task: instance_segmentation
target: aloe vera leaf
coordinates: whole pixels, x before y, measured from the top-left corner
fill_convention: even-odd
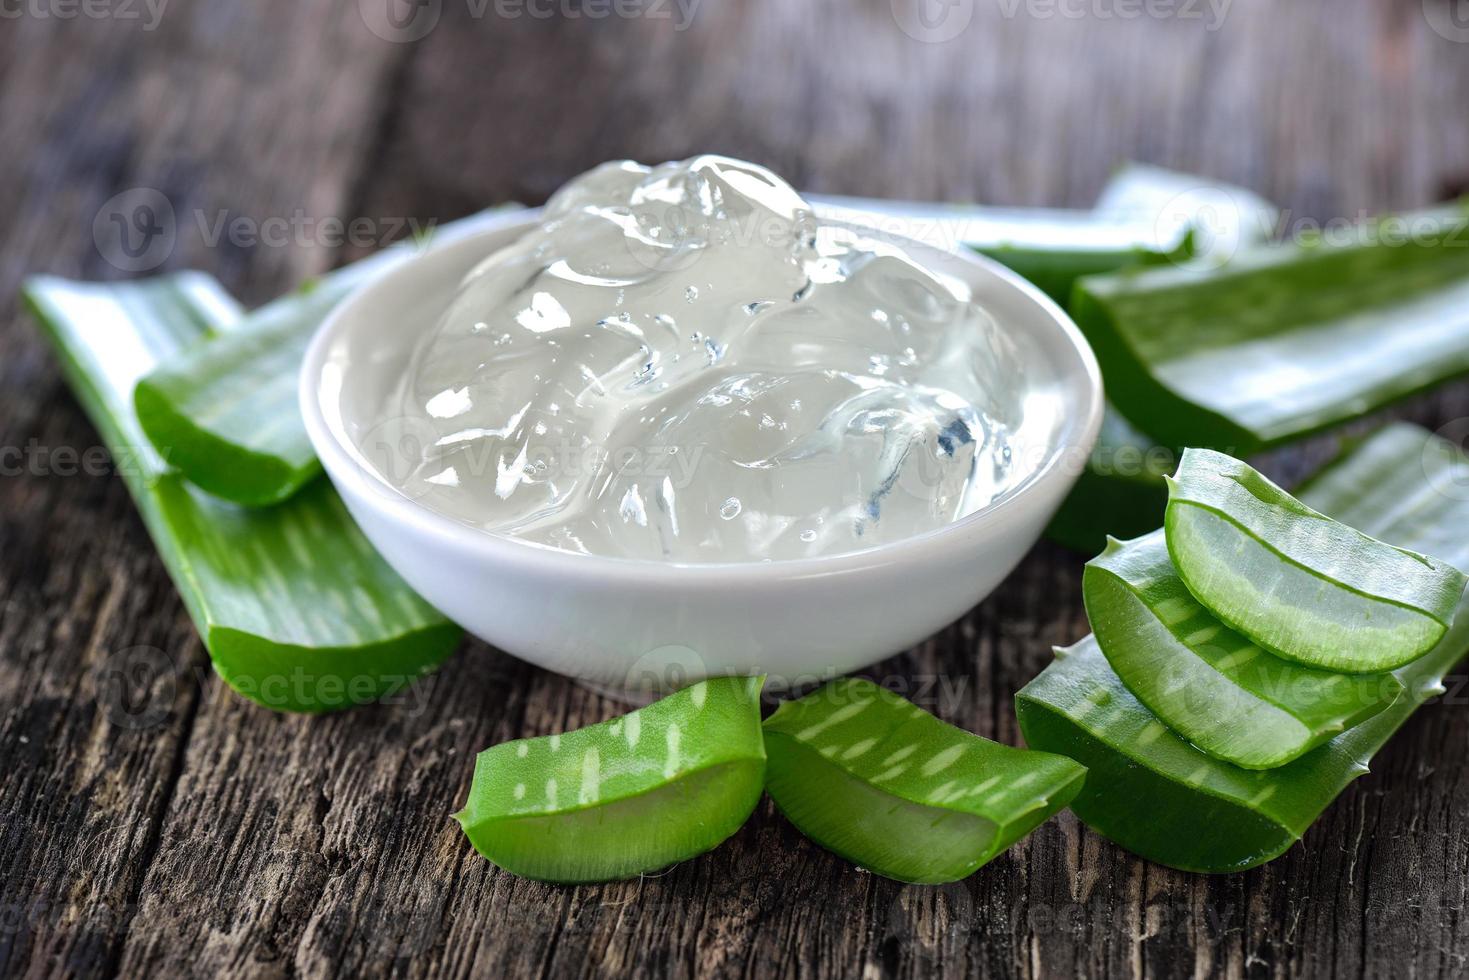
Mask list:
[[[1469,371],[1469,225],[1462,206],[1401,218],[1402,228],[1374,235],[1364,230],[1362,243],[1276,246],[1246,250],[1224,265],[1146,269],[1085,278],[1078,283],[1070,311],[1098,355],[1112,400],[1125,416],[1165,445],[1209,446],[1243,456],[1353,419]]]
[[[1091,828],[1146,859],[1180,869],[1211,873],[1243,870],[1269,861],[1289,848],[1349,783],[1367,772],[1370,760],[1421,703],[1443,692],[1442,679],[1469,651],[1469,620],[1464,603],[1449,632],[1431,652],[1393,673],[1406,692],[1387,709],[1280,768],[1251,771],[1214,759],[1171,731],[1126,689],[1091,636],[1058,655],[1058,659],[1016,695],[1016,709],[1022,730],[1030,746],[1071,756],[1090,768],[1087,783],[1070,807]],[[1379,536],[1434,552],[1461,568],[1469,568],[1469,492],[1469,465],[1456,446],[1413,425],[1397,424],[1380,431],[1312,481],[1301,495],[1306,503]]]
[[[322,480],[278,507],[252,511],[217,499],[184,482],[146,438],[132,409],[132,387],[140,376],[207,335],[238,325],[239,308],[214,280],[196,272],[124,283],[80,283],[40,276],[27,281],[23,296],[56,349],[70,385],[111,452],[167,568],[222,678],[240,694],[276,710],[319,712],[375,700],[396,691],[441,662],[456,646],[461,632],[416,596],[372,550],[330,487]]]
[[[1139,163],[1128,163],[1114,174],[1093,205],[1097,212],[1119,215],[1142,215],[1165,224],[1183,222],[1196,231],[1192,249],[1194,257],[1223,260],[1240,247],[1264,242],[1274,236],[1280,217],[1279,209],[1265,198],[1245,188],[1200,176]]]
[[[1086,607],[1097,642],[1118,678],[1158,719],[1211,756],[1251,769],[1275,768],[1293,760],[1320,743],[1388,708],[1404,689],[1391,673],[1353,676],[1302,667],[1268,653],[1242,635],[1228,628],[1196,601],[1174,569],[1162,530],[1126,543],[1112,539],[1104,553],[1088,563],[1082,580]]]
[[[702,681],[622,717],[563,734],[501,743],[479,753],[465,808],[454,816],[477,851],[495,864],[522,877],[558,882],[607,881],[637,876],[707,852],[736,832],[752,812],[762,793],[766,760],[760,725],[759,693],[764,678],[723,677]]]
[[[402,243],[326,275],[254,311],[225,336],[200,343],[164,360],[138,382],[134,396],[136,413],[147,436],[188,480],[218,497],[257,507],[285,500],[320,473],[320,467],[300,419],[297,403],[297,379],[305,350],[317,328],[336,305],[357,287],[414,256],[422,243]],[[488,211],[438,229],[434,242],[481,231],[513,218],[518,204]]]
[[[1066,209],[989,207],[819,195],[809,195],[807,199],[822,215],[874,226],[878,229],[920,239],[943,248],[969,247],[1011,268],[1064,306],[1075,282],[1079,277],[1188,255],[1191,239],[1187,221],[1164,222],[1158,215],[1135,212],[1115,214]]]
[[[783,703],[764,725],[768,761],[767,792],[800,832],[828,850],[878,874],[908,882],[939,883],[965,878],[1064,807],[1078,793],[1087,772],[1068,758],[1000,745],[947,724],[878,685],[862,679],[839,679],[800,699]]]
[[[1183,455],[1176,478],[1172,478],[1165,524],[1168,549],[1179,574],[1191,593],[1218,618],[1269,651],[1293,662],[1340,672],[1367,673],[1395,669],[1428,652],[1445,634],[1465,589],[1466,576],[1451,564],[1387,544],[1307,507],[1246,464],[1214,451],[1190,449]]]

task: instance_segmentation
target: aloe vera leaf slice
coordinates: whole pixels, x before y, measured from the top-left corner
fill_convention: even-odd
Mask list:
[[[1165,524],[1168,548],[1179,574],[1191,593],[1218,618],[1276,655],[1301,664],[1342,672],[1367,673],[1395,669],[1428,652],[1446,632],[1465,589],[1466,576],[1449,563],[1389,545],[1309,508],[1243,462],[1214,451],[1187,449],[1172,480]]]
[[[297,379],[306,348],[319,325],[342,299],[365,282],[410,259],[424,243],[402,243],[328,274],[256,310],[225,336],[197,344],[163,361],[140,380],[135,391],[135,409],[146,435],[188,480],[215,495],[244,505],[259,506],[284,501],[321,472],[298,412]],[[517,204],[487,211],[440,228],[431,238],[435,243],[482,231],[516,218]]]
[[[764,724],[768,761],[767,791],[784,814],[806,836],[827,849],[881,875],[909,882],[938,883],[965,878],[1066,805],[1080,789],[1086,770],[1068,758],[1003,746],[949,725],[878,685],[862,679],[839,679],[798,700],[784,702]]]
[[[1170,730],[1126,689],[1091,636],[1064,652],[1016,696],[1016,711],[1028,745],[1071,756],[1089,767],[1089,779],[1070,807],[1090,827],[1143,858],[1180,869],[1210,873],[1240,871],[1267,862],[1287,850],[1349,783],[1367,772],[1370,760],[1421,703],[1443,692],[1442,679],[1469,651],[1469,615],[1464,615],[1467,600],[1449,631],[1433,651],[1393,673],[1406,692],[1388,708],[1282,767],[1251,771],[1212,758]],[[1469,464],[1456,446],[1413,425],[1397,424],[1380,431],[1312,481],[1301,495],[1306,504],[1337,515],[1370,533],[1431,551],[1460,568],[1469,568],[1469,492]]]
[[[1191,241],[1187,221],[1162,222],[1157,215],[1133,211],[1115,214],[1078,210],[943,204],[821,195],[807,197],[821,215],[863,224],[949,249],[965,246],[990,257],[1021,275],[1059,303],[1066,304],[1078,277],[1188,255]]]
[[[1096,351],[1113,401],[1127,417],[1165,445],[1209,446],[1243,456],[1345,422],[1469,371],[1469,211],[1457,206],[1378,222],[1385,232],[1364,231],[1362,243],[1342,245],[1324,243],[1244,249],[1227,263],[1134,270],[1079,280],[1070,311]]]
[[[1173,567],[1162,530],[1130,542],[1110,541],[1105,552],[1087,564],[1083,580],[1084,599],[1096,640],[1118,678],[1157,718],[1210,756],[1250,769],[1274,768],[1293,760],[1320,743],[1386,709],[1404,690],[1392,673],[1353,676],[1302,667],[1272,655],[1219,621],[1192,596]]]
[[[1191,257],[1209,260],[1224,260],[1240,247],[1265,242],[1274,236],[1280,220],[1280,210],[1265,198],[1243,187],[1192,174],[1134,162],[1126,164],[1112,176],[1093,206],[1100,213],[1149,217],[1164,227],[1182,222],[1195,231]]]
[[[453,815],[477,851],[495,864],[522,877],[558,882],[611,881],[647,873],[706,852],[736,832],[752,812],[762,793],[766,754],[760,728],[760,677],[724,677],[704,680],[622,717],[563,734],[501,743],[479,753],[465,808]]]
[[[320,712],[372,701],[399,690],[447,657],[457,644],[461,631],[416,596],[374,552],[330,487],[323,480],[274,509],[250,510],[216,499],[183,480],[147,440],[132,409],[132,386],[146,371],[208,335],[239,324],[239,307],[212,278],[194,272],[124,283],[80,283],[40,276],[26,282],[24,297],[57,352],[68,382],[111,452],[149,532],[222,678],[240,694],[276,710]]]

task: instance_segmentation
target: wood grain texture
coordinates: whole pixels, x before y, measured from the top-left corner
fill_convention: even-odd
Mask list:
[[[1469,48],[1435,34],[1418,0],[1321,0],[1231,5],[1217,30],[1198,20],[1104,17],[1105,0],[1080,19],[1021,3],[958,3],[973,20],[950,42],[921,44],[898,30],[889,0],[716,2],[665,6],[669,17],[594,18],[581,2],[552,17],[476,15],[467,0],[428,2],[437,25],[416,43],[390,43],[368,31],[359,3],[203,0],[169,6],[153,31],[127,19],[22,15],[0,32],[0,448],[0,874],[0,975],[31,976],[1072,976],[1460,976],[1469,968],[1468,690],[1422,711],[1297,847],[1262,870],[1210,879],[1141,863],[1063,814],[969,880],[940,888],[903,886],[858,872],[807,843],[767,805],[718,851],[641,882],[567,889],[513,879],[475,856],[447,816],[465,797],[475,751],[496,740],[555,731],[617,714],[619,706],[475,642],[399,701],[326,718],[277,717],[234,697],[216,680],[120,483],[86,453],[97,441],[13,296],[27,272],[121,277],[92,238],[93,218],[118,191],[154,187],[174,206],[178,242],[162,268],[202,267],[251,304],[365,248],[363,244],[209,242],[216,218],[372,218],[376,237],[393,237],[399,217],[446,220],[499,200],[539,201],[571,175],[612,156],[657,160],[716,150],[766,162],[810,190],[1085,207],[1119,161],[1136,158],[1244,183],[1282,202],[1297,221],[1423,204],[1469,184]],[[1018,741],[1010,697],[1062,645],[1083,634],[1079,556],[1042,544],[992,598],[920,647],[876,668],[948,720],[1009,743]],[[1397,412],[1434,427],[1469,415],[1469,386],[1456,386]],[[1294,480],[1321,463],[1330,443],[1272,454],[1270,472]]]

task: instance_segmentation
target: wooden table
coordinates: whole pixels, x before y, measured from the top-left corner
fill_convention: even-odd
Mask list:
[[[1295,849],[1262,870],[1215,879],[1174,872],[1133,858],[1064,814],[969,880],[942,888],[908,887],[861,873],[806,842],[765,803],[737,837],[709,855],[640,882],[563,889],[511,878],[474,854],[447,815],[465,796],[475,751],[497,740],[578,726],[619,712],[619,706],[475,642],[398,703],[321,718],[277,716],[234,697],[217,679],[119,480],[97,464],[96,437],[62,382],[51,354],[13,298],[27,272],[121,278],[93,241],[94,218],[124,188],[155,188],[175,209],[177,241],[162,268],[201,267],[255,304],[362,249],[336,247],[322,218],[366,216],[381,239],[404,217],[448,219],[500,200],[538,201],[573,174],[610,157],[658,160],[717,150],[762,161],[811,191],[1086,207],[1116,163],[1137,158],[1247,184],[1284,204],[1297,222],[1424,204],[1469,186],[1469,48],[1438,0],[1307,0],[1227,5],[1222,24],[1205,4],[1154,8],[1177,16],[1125,18],[1131,0],[957,0],[936,30],[964,29],[946,43],[919,42],[899,30],[889,1],[779,0],[642,5],[644,16],[594,18],[596,0],[547,18],[548,1],[394,0],[411,44],[385,26],[383,1],[209,0],[169,5],[157,21],[139,0],[70,8],[65,0],[31,0],[0,24],[0,421],[5,465],[0,510],[0,974],[124,976],[341,974],[878,976],[883,974],[1462,976],[1468,968],[1469,773],[1464,702],[1427,706]],[[1085,628],[1078,588],[1082,557],[1042,544],[992,599],[877,674],[935,678],[950,686],[932,705],[949,720],[996,739],[1017,742],[1011,694]],[[1459,385],[1402,411],[1431,427],[1469,414],[1469,390]],[[1272,471],[1294,478],[1323,458],[1322,444],[1275,457]],[[219,218],[242,218],[271,242],[219,230]],[[306,229],[271,236],[270,217]]]

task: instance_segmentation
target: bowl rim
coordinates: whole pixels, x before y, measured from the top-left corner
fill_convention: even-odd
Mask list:
[[[400,288],[429,264],[461,251],[487,250],[481,242],[528,229],[538,221],[539,208],[518,210],[464,235],[434,243],[406,261],[358,285],[334,307],[309,340],[298,378],[298,402],[307,434],[329,478],[343,496],[368,499],[392,521],[487,562],[521,564],[560,576],[636,578],[686,588],[692,585],[726,585],[733,581],[788,580],[848,573],[925,560],[937,553],[966,548],[982,541],[989,531],[1020,511],[1033,507],[1041,490],[1080,475],[1066,472],[1067,458],[1089,459],[1099,434],[1104,408],[1102,373],[1093,350],[1074,321],[1047,294],[1000,263],[967,249],[947,249],[873,228],[872,234],[936,251],[980,267],[1008,288],[1024,295],[1039,309],[1037,321],[1060,334],[1066,354],[1078,360],[1083,384],[1073,400],[1085,411],[1080,423],[1065,426],[1061,438],[1047,447],[1045,458],[1028,476],[980,509],[939,527],[867,548],[809,557],[700,562],[662,560],[575,552],[465,524],[400,491],[363,459],[348,435],[330,420],[322,405],[330,392],[321,379],[329,354],[360,306],[373,307],[377,298]]]

